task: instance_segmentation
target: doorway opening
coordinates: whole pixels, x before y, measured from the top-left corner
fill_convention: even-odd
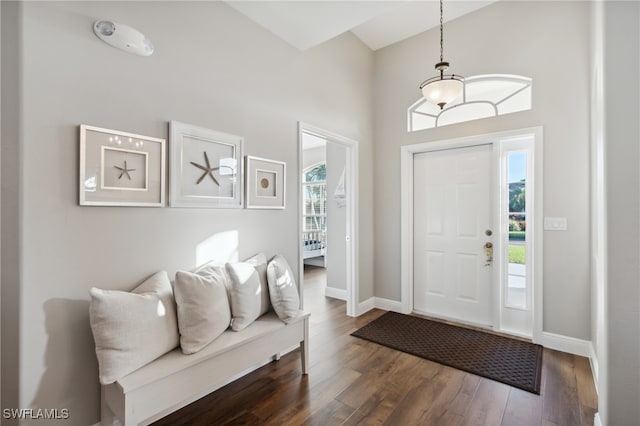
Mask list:
[[[357,276],[356,253],[357,247],[355,219],[357,202],[357,143],[344,137],[304,123],[299,124],[299,184],[301,199],[299,211],[299,233],[300,237],[299,276],[301,298],[308,309],[318,304],[317,297],[323,300],[327,298],[345,300],[347,315],[355,316],[358,285]],[[310,299],[304,295],[305,289],[309,294]]]
[[[402,147],[402,175],[401,179],[402,211],[402,310],[407,313],[414,312],[485,327],[539,341],[542,331],[542,128],[532,128],[513,131]]]

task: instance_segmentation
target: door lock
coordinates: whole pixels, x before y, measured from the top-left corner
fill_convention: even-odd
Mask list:
[[[493,244],[490,242],[486,242],[484,246],[485,251],[486,255],[486,261],[485,266],[489,266],[492,264],[493,258]]]

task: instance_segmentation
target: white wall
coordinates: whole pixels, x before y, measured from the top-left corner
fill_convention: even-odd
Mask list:
[[[327,287],[347,291],[347,269],[346,260],[347,256],[346,235],[346,223],[347,219],[346,212],[346,206],[339,207],[334,198],[335,192],[342,174],[345,172],[347,151],[345,147],[339,144],[328,141],[326,146],[327,156],[327,196],[328,200],[327,211],[327,250],[326,255],[327,271],[326,281]]]
[[[165,268],[172,276],[176,270],[195,267],[197,251],[223,232],[236,232],[240,259],[262,250],[268,255],[281,252],[297,270],[297,207],[299,194],[293,172],[287,182],[287,209],[283,211],[206,209],[78,207],[78,125],[82,123],[158,137],[167,137],[169,120],[182,121],[245,137],[244,153],[288,162],[289,171],[297,171],[297,122],[304,121],[351,138],[360,142],[360,236],[360,294],[365,299],[372,296],[372,218],[366,213],[372,210],[372,104],[373,54],[350,33],[301,54],[220,2],[25,2],[23,6],[21,60],[23,68],[20,99],[24,122],[22,152],[18,162],[22,184],[20,298],[11,323],[12,331],[20,330],[19,361],[2,371],[19,370],[19,384],[8,390],[19,395],[19,407],[68,408],[72,416],[66,424],[88,425],[98,421],[99,393],[95,355],[88,319],[88,289],[92,286],[114,289],[129,289],[152,272]],[[101,17],[134,26],[151,38],[157,50],[150,58],[135,57],[106,45],[92,34],[92,22]]]
[[[400,301],[400,146],[405,145],[542,125],[544,129],[544,215],[567,217],[568,232],[544,232],[544,331],[590,340],[589,188],[589,4],[585,2],[498,2],[445,24],[445,57],[452,65],[450,71],[468,76],[493,73],[522,75],[533,78],[533,109],[528,111],[412,133],[406,131],[406,109],[420,97],[418,86],[425,78],[435,75],[432,65],[439,59],[439,30],[435,29],[376,52],[375,106],[375,167],[376,245],[375,262],[376,296]]]
[[[303,164],[302,171],[312,166],[322,162],[326,162],[326,147],[314,147],[316,148],[304,149],[303,152],[303,161],[302,159]]]
[[[605,180],[607,201],[606,214],[606,253],[607,257],[605,311],[606,380],[603,385],[606,391],[604,409],[601,413],[605,425],[618,425],[637,424],[640,417],[640,239],[640,174],[638,166],[640,162],[640,81],[640,4],[636,2],[613,2],[603,3],[603,67],[604,95],[603,99],[604,117]]]

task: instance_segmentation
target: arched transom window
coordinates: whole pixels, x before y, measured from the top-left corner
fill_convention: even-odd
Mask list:
[[[449,103],[446,108],[442,110],[437,106],[428,102],[423,98],[414,103],[408,110],[408,132],[416,131],[488,117],[496,116],[531,109],[532,103],[532,78],[510,75],[480,75],[465,78],[463,96]]]

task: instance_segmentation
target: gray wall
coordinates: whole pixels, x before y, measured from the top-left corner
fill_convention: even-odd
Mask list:
[[[327,271],[326,283],[328,287],[347,291],[346,281],[347,277],[346,260],[346,207],[338,207],[334,197],[335,192],[342,174],[345,169],[346,163],[346,147],[333,142],[328,141],[326,146],[327,158],[327,196],[328,200],[327,215],[327,253],[326,255]]]
[[[0,2],[2,12],[1,39],[2,68],[1,83],[2,96],[1,101],[2,118],[1,123],[1,178],[2,190],[0,203],[1,211],[0,233],[2,237],[1,270],[1,321],[2,349],[1,359],[2,399],[2,407],[18,407],[19,372],[18,367],[20,340],[20,331],[17,325],[20,308],[20,271],[19,267],[20,241],[20,188],[21,182],[19,164],[21,146],[19,133],[21,124],[20,99],[20,53],[21,27],[20,8],[18,2]]]
[[[297,270],[297,178],[297,120],[301,120],[360,142],[360,257],[361,297],[372,297],[372,206],[372,107],[373,53],[349,33],[302,54],[220,2],[85,2],[51,3],[25,2],[23,18],[16,24],[22,27],[21,65],[23,69],[20,100],[23,113],[22,152],[19,161],[22,193],[20,280],[21,299],[8,319],[13,333],[20,329],[19,360],[2,371],[19,371],[19,384],[7,391],[19,395],[19,407],[70,408],[71,424],[86,425],[99,421],[99,391],[93,342],[88,321],[88,289],[92,286],[113,289],[130,289],[151,273],[165,268],[172,276],[176,270],[193,268],[204,244],[224,232],[236,232],[240,259],[262,250],[268,255],[281,252]],[[78,125],[82,123],[158,137],[167,137],[169,120],[177,120],[245,137],[245,154],[287,161],[289,172],[286,211],[204,209],[78,207]],[[149,35],[157,50],[151,58],[136,57],[106,45],[92,34],[92,22],[101,17],[130,25]]]
[[[376,296],[400,301],[400,146],[405,145],[542,125],[544,129],[544,216],[565,216],[568,220],[568,232],[544,232],[544,331],[590,340],[589,196],[589,2],[498,2],[473,13],[445,24],[445,57],[452,65],[450,71],[467,76],[492,73],[524,75],[533,78],[533,109],[528,111],[407,134],[406,109],[420,97],[418,86],[423,79],[434,75],[433,65],[439,57],[439,30],[435,29],[378,51],[375,60],[375,167],[375,212],[375,264]]]
[[[604,135],[607,206],[607,250],[606,325],[606,408],[603,414],[604,424],[611,425],[637,424],[640,417],[640,272],[639,268],[640,252],[640,175],[638,166],[640,162],[640,84],[638,78],[640,74],[640,4],[636,2],[604,2],[604,91],[605,131]]]

